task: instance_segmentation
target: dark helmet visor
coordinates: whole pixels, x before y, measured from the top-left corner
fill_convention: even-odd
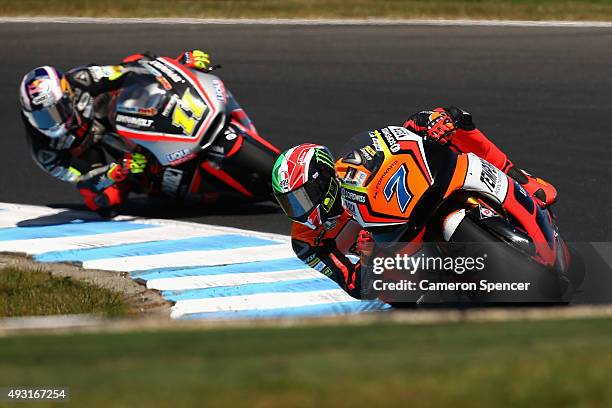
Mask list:
[[[38,129],[43,130],[51,129],[61,124],[68,123],[73,116],[74,111],[72,102],[69,97],[66,96],[61,98],[58,102],[48,107],[38,109],[28,113],[32,122]]]
[[[304,221],[317,204],[320,204],[325,190],[322,189],[318,179],[312,179],[301,187],[291,192],[280,194],[275,194],[275,197],[283,210],[289,217],[297,221]]]

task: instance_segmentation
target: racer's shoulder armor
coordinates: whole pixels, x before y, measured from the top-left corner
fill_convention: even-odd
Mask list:
[[[83,94],[88,94],[94,97],[107,92],[121,88],[125,74],[130,71],[123,65],[97,65],[91,64],[77,67],[70,70],[65,74],[67,80],[75,93],[79,92]]]

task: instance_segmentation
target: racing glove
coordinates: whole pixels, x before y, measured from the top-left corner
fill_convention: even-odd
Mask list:
[[[203,71],[207,70],[211,64],[211,60],[210,55],[200,50],[192,50],[184,53],[180,59],[180,63],[190,68],[197,69]]]
[[[426,132],[428,137],[436,142],[443,143],[449,142],[457,128],[453,119],[449,113],[444,108],[435,108],[429,115],[426,127]]]
[[[433,140],[444,144],[450,141],[458,129],[469,131],[475,130],[476,128],[473,122],[471,114],[461,109],[454,106],[443,108],[440,107],[433,110],[428,117],[426,127],[426,134]]]
[[[81,190],[89,190],[96,194],[101,192],[112,186],[125,180],[131,174],[138,174],[143,173],[146,168],[147,160],[143,154],[137,153],[130,153],[125,155],[122,161],[118,163],[111,163],[106,171],[104,171],[100,174],[87,177],[82,177],[82,180],[78,182],[77,187]],[[97,172],[95,169],[93,172]]]
[[[120,163],[113,163],[106,173],[106,177],[107,177],[114,182],[120,182],[126,179],[131,174],[139,174],[144,172],[147,164],[147,160],[146,156],[140,153],[131,153],[126,155]]]

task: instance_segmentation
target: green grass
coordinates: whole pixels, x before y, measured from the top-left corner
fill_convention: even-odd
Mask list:
[[[211,0],[140,0],[126,1],[104,0],[0,0],[0,15],[56,15],[79,16],[144,17],[264,18],[358,18],[373,17],[418,19],[423,18],[513,19],[528,20],[612,20],[612,0],[446,0],[428,1],[406,0]]]
[[[19,268],[7,267],[0,270],[0,317],[15,316],[66,314],[78,314],[89,313],[110,316],[120,316],[129,313],[129,307],[121,295],[105,289],[65,277],[54,277],[48,272],[40,270],[30,270]]]
[[[378,407],[416,406],[421,407],[612,407],[612,320],[594,319],[590,320],[413,326],[392,324],[363,326],[227,329],[119,334],[17,337],[0,339],[0,386],[23,385],[61,385],[70,387],[72,395],[70,406],[94,408],[99,407]]]

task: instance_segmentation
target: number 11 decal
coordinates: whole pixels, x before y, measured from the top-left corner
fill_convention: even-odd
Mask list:
[[[207,107],[200,99],[192,95],[189,88],[187,88],[184,93],[182,98],[178,102],[173,110],[172,119],[172,124],[182,128],[185,135],[190,136],[191,137],[198,122],[206,111]]]

